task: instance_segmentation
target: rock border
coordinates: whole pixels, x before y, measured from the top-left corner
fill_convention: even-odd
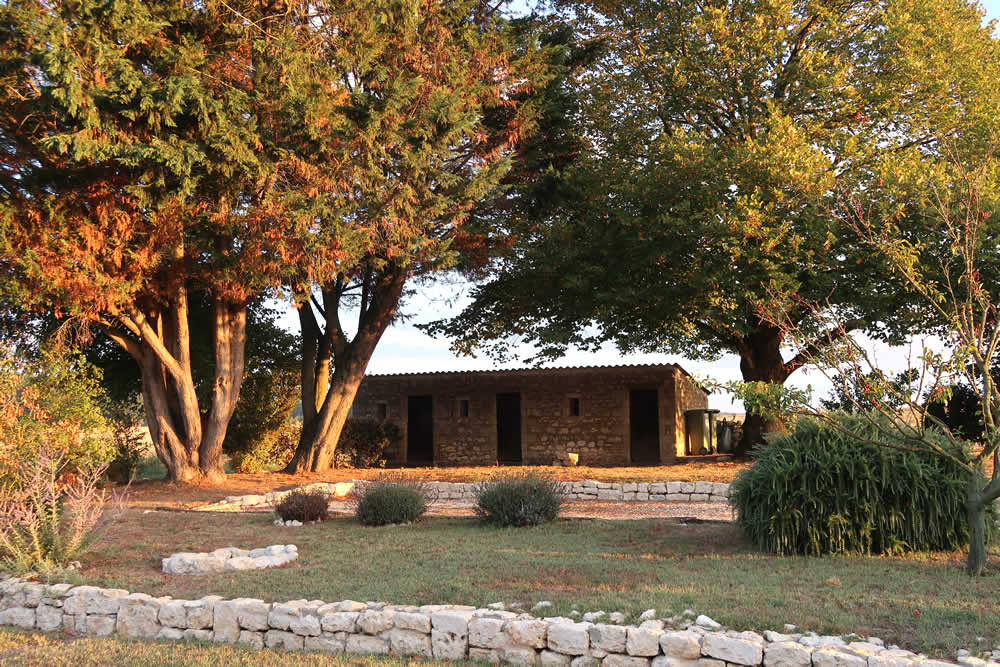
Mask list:
[[[728,504],[730,484],[704,481],[692,482],[664,482],[658,483],[636,482],[612,483],[593,480],[583,480],[568,482],[560,482],[565,498],[577,500],[655,502],[699,502]],[[287,495],[297,490],[324,492],[331,498],[343,498],[372,481],[368,480],[350,480],[346,482],[317,482],[289,490],[227,497],[221,501],[195,508],[199,511],[260,510],[272,507]],[[473,500],[477,483],[445,482],[426,482],[425,486],[431,498],[445,500]]]
[[[637,626],[579,622],[563,617],[542,618],[508,611],[453,605],[400,606],[374,602],[301,600],[273,604],[254,599],[207,596],[197,600],[178,600],[122,590],[64,584],[49,585],[8,577],[0,583],[0,624],[24,629],[104,636],[114,633],[131,638],[210,641],[239,644],[253,648],[277,648],[357,654],[391,654],[447,660],[469,659],[518,664],[568,665],[575,667],[710,667],[780,665],[791,667],[941,667],[954,664],[882,645],[880,640],[850,641],[838,637],[710,630],[695,622],[680,630],[668,628],[662,620],[648,619]],[[963,654],[958,664],[1000,667],[999,649],[989,661]]]
[[[211,574],[226,571],[239,571],[264,569],[282,566],[297,559],[298,555],[296,545],[273,545],[266,547],[248,550],[235,547],[227,547],[208,552],[195,553],[191,552],[177,552],[161,560],[161,571],[166,574],[194,575]]]

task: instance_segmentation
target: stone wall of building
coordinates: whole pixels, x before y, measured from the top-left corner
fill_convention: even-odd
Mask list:
[[[407,430],[408,396],[433,396],[434,463],[438,465],[491,465],[497,462],[497,393],[520,393],[522,462],[531,465],[548,465],[566,460],[567,453],[579,453],[579,465],[630,465],[629,392],[634,389],[657,389],[660,460],[665,465],[684,453],[684,410],[707,407],[707,394],[677,365],[632,366],[368,376],[362,383],[351,415],[361,418],[385,418],[396,423],[404,434],[400,446],[389,453],[391,463],[404,464],[407,460]],[[578,401],[579,415],[570,414],[571,399]],[[467,407],[467,414],[463,414],[463,402]]]

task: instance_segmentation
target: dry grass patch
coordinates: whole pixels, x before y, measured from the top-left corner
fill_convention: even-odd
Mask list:
[[[788,621],[823,634],[855,632],[881,636],[887,641],[938,655],[952,656],[958,648],[980,649],[974,637],[996,637],[997,601],[1000,597],[1000,549],[993,547],[989,575],[972,580],[963,574],[962,554],[918,554],[904,558],[810,558],[773,556],[755,553],[732,524],[681,525],[661,520],[624,521],[562,520],[534,528],[500,529],[486,527],[471,519],[429,518],[408,526],[366,528],[345,517],[293,529],[273,527],[270,515],[132,511],[114,536],[103,541],[83,563],[82,578],[90,583],[188,599],[210,594],[280,601],[296,599],[379,600],[404,604],[452,603],[482,606],[492,602],[520,602],[526,610],[541,599],[555,603],[547,614],[567,615],[575,603],[582,610],[622,611],[632,619],[650,607],[667,615],[690,608],[737,629],[779,629]],[[175,551],[208,551],[225,546],[253,547],[289,542],[299,546],[300,559],[285,567],[264,571],[223,573],[198,577],[161,575],[159,559]]]
[[[320,653],[267,650],[254,650],[227,645],[196,643],[158,642],[143,640],[132,640],[116,637],[69,637],[64,635],[8,630],[0,630],[0,665],[48,667],[54,665],[122,665],[165,666],[187,665],[208,666],[223,665],[319,667],[433,665],[440,663],[417,659],[396,659],[387,657],[354,655],[334,656]]]

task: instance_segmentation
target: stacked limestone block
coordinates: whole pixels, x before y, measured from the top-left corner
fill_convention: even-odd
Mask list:
[[[696,482],[671,482],[655,483],[637,482],[615,483],[585,480],[573,482],[562,482],[561,486],[565,497],[570,499],[660,502],[704,502],[729,504],[729,484],[702,481]],[[261,510],[270,508],[291,491],[258,495],[230,496],[219,502],[197,508],[203,510],[224,511]],[[431,500],[450,500],[473,501],[477,483],[429,482],[424,485]],[[363,480],[351,480],[347,482],[311,484],[302,488],[306,490],[319,490],[332,497],[343,497],[371,483]]]
[[[227,547],[204,553],[179,552],[162,559],[162,571],[166,574],[209,574],[227,571],[264,569],[282,566],[297,559],[298,555],[296,545],[273,545],[266,547],[249,550],[232,547]]]
[[[214,595],[195,600],[181,600],[90,586],[47,585],[10,578],[0,582],[0,624],[29,629],[99,635],[119,634],[127,637],[236,643],[255,648],[274,648],[360,654],[393,654],[447,660],[471,659],[518,664],[545,664],[590,667],[598,665],[638,667],[714,667],[772,665],[795,667],[932,667],[950,664],[882,645],[876,640],[849,643],[838,637],[769,633],[710,631],[694,625],[685,630],[672,630],[657,620],[646,621],[636,627],[574,621],[566,618],[536,618],[527,614],[451,605],[397,606],[380,603],[305,601],[271,603],[245,598],[226,600]],[[959,659],[962,664],[1000,667],[1000,663],[967,656]]]

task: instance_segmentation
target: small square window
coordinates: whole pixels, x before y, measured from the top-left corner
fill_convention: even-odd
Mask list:
[[[580,416],[580,401],[579,397],[569,397],[569,416],[576,417]]]
[[[379,402],[376,406],[376,419],[379,421],[383,421],[387,419],[388,415],[388,407],[387,403],[383,402]]]
[[[470,407],[468,399],[461,399],[459,402],[459,417],[468,417]]]

